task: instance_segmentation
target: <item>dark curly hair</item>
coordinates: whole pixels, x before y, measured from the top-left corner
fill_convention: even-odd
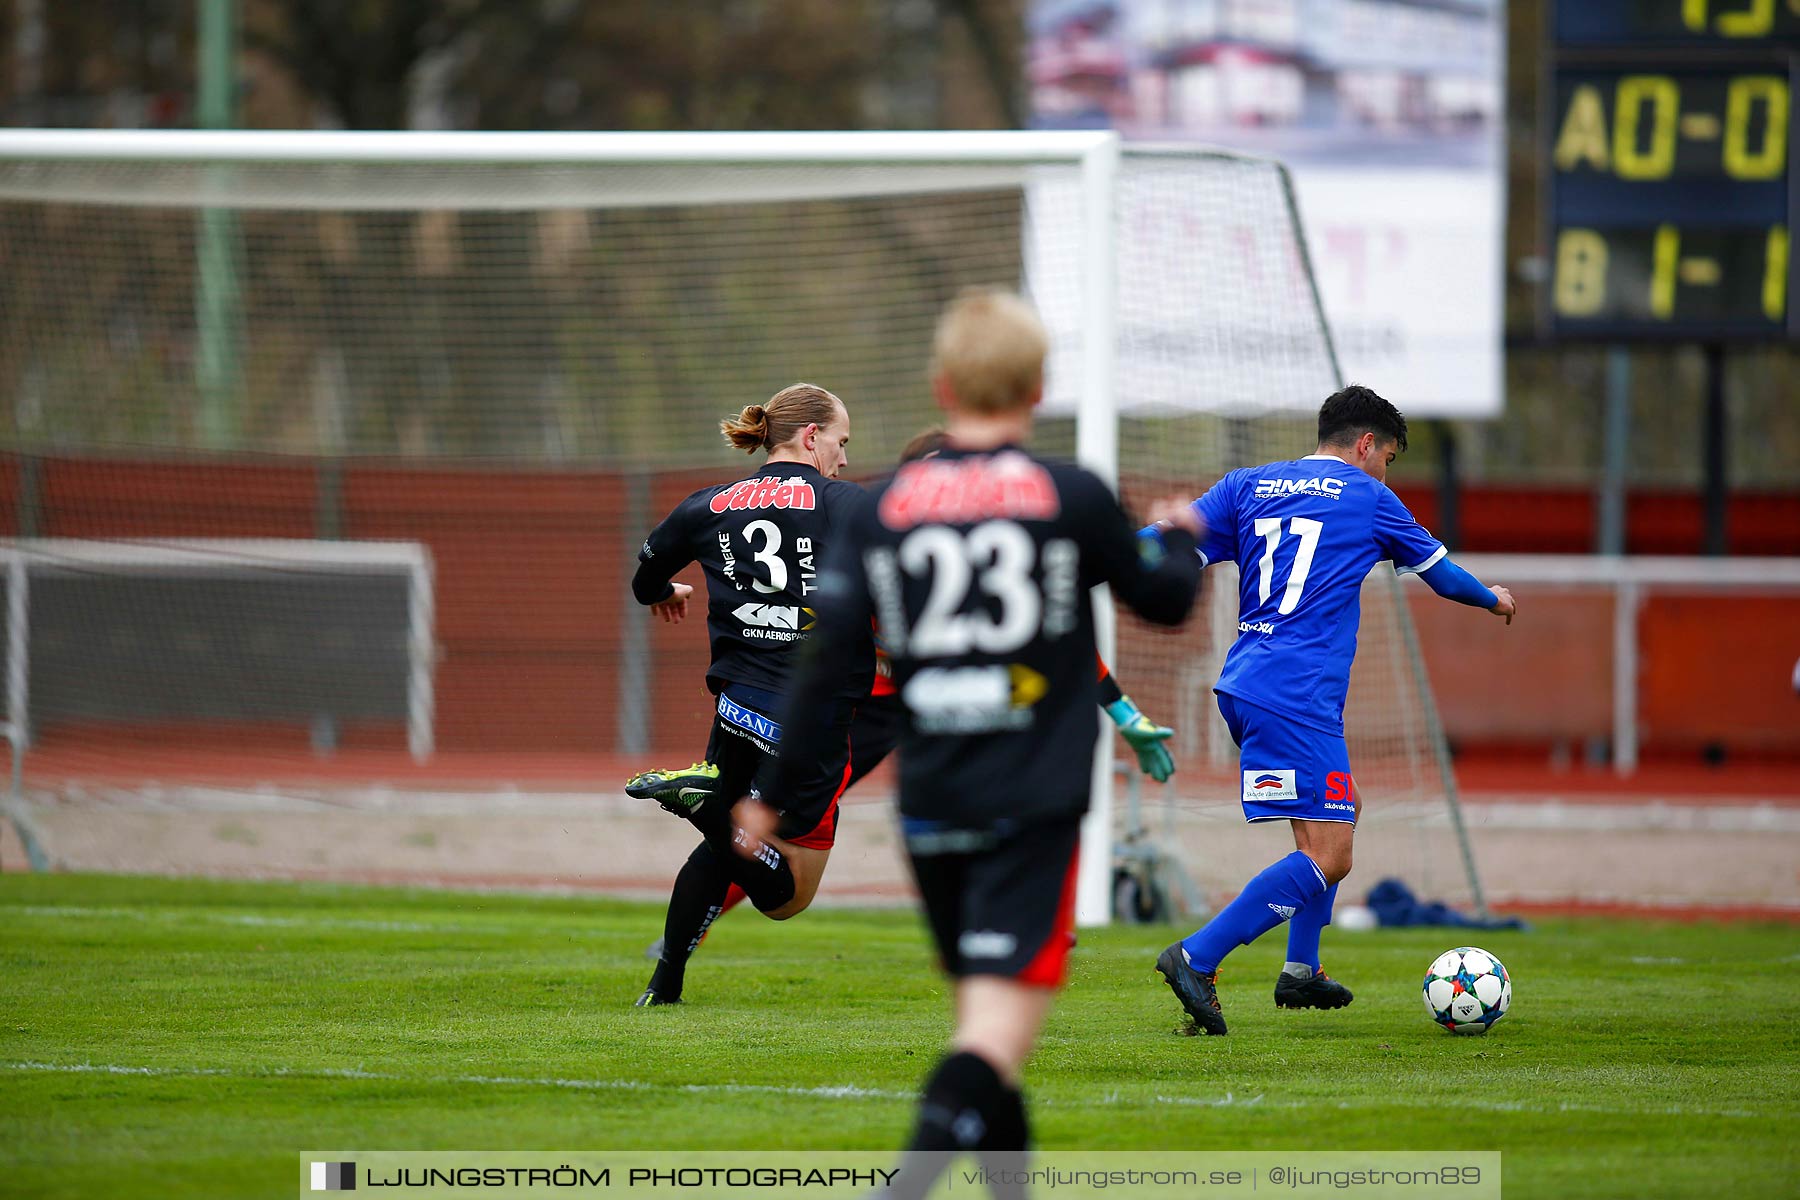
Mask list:
[[[1366,386],[1352,384],[1330,396],[1319,409],[1318,444],[1322,446],[1343,446],[1353,443],[1365,433],[1372,431],[1380,441],[1393,441],[1400,452],[1407,449],[1407,421],[1394,405]]]

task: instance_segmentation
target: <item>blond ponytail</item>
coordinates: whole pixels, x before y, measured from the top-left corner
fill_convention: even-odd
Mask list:
[[[752,454],[759,448],[773,450],[793,438],[809,424],[829,425],[843,404],[835,395],[817,385],[798,383],[778,391],[766,404],[745,406],[737,417],[720,421],[721,432],[731,446]]]
[[[751,453],[764,446],[768,434],[769,422],[767,409],[762,405],[750,405],[743,408],[738,417],[722,420],[720,424],[721,430],[727,441],[735,448]]]

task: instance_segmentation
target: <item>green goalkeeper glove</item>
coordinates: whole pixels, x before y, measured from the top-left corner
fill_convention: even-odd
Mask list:
[[[1175,763],[1164,742],[1173,736],[1173,729],[1156,725],[1143,714],[1128,697],[1123,696],[1106,707],[1106,711],[1137,756],[1141,769],[1157,782],[1164,782],[1175,772]]]

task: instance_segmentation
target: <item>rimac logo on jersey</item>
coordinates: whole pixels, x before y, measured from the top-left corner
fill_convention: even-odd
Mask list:
[[[906,529],[928,522],[966,524],[992,518],[1049,519],[1060,513],[1060,499],[1049,471],[1022,453],[1007,451],[995,455],[960,459],[926,459],[903,465],[882,497],[878,515],[889,529]]]
[[[1297,799],[1296,769],[1281,770],[1243,771],[1243,800],[1248,801],[1272,801]]]
[[[759,479],[741,481],[716,493],[708,504],[713,513],[721,514],[729,510],[740,510],[770,508],[804,510],[813,510],[817,504],[813,486],[801,477],[781,478],[766,476]]]
[[[1328,477],[1316,477],[1309,479],[1262,479],[1258,481],[1254,496],[1260,499],[1305,495],[1339,499],[1345,486],[1345,480]]]

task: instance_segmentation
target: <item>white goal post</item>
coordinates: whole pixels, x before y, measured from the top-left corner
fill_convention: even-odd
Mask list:
[[[64,251],[183,212],[193,246],[188,267],[158,258],[142,273],[171,292],[190,287],[198,400],[191,441],[147,448],[207,453],[405,454],[464,435],[430,429],[433,383],[505,316],[508,329],[574,319],[593,297],[548,298],[597,254],[594,226],[619,221],[607,262],[683,254],[612,214],[683,212],[675,232],[709,229],[692,215],[717,210],[733,271],[777,264],[787,250],[816,250],[818,274],[852,278],[871,311],[855,331],[855,303],[834,292],[807,300],[787,281],[796,341],[775,355],[788,377],[809,377],[823,360],[884,402],[851,409],[880,453],[892,453],[930,412],[913,380],[923,373],[922,335],[944,300],[969,278],[1023,288],[1044,313],[1053,338],[1044,441],[1128,490],[1201,488],[1229,467],[1304,452],[1318,403],[1340,380],[1286,169],[1268,160],[1200,148],[1127,145],[1112,131],[690,134],[427,133],[0,130],[0,238],[10,213],[40,229],[76,229]],[[290,384],[295,360],[313,364],[317,433],[233,420],[207,373],[231,359],[228,309],[259,281],[234,277],[236,222],[259,225],[259,247],[301,237],[294,215],[373,214],[412,222],[409,239],[317,223],[316,245],[287,263],[286,292],[240,320],[270,320],[256,346],[298,347],[242,390]],[[419,295],[475,261],[490,273],[393,343],[420,365],[381,381],[420,391],[408,423],[348,425],[337,411],[360,352],[326,343],[386,334],[340,327],[345,304],[330,289],[367,286],[385,269]],[[613,387],[618,354],[579,377],[542,371],[536,346],[500,364],[520,376],[519,395],[489,386],[481,410],[509,417],[519,446],[553,445],[556,464],[586,455],[583,420],[606,424],[608,395],[568,401],[570,389]],[[1410,794],[1443,796],[1452,785],[1417,661],[1410,680],[1385,681],[1383,695],[1403,716],[1372,718]],[[45,344],[103,337],[98,305],[81,296],[28,318],[16,344],[0,331],[0,385],[28,398],[55,389],[60,360]],[[1113,866],[1113,730],[1105,726],[1085,835],[1076,912],[1084,926],[1109,920]],[[1144,664],[1127,684],[1139,700],[1177,690],[1151,676],[1175,654],[1101,602],[1096,627],[1102,655]],[[516,219],[577,213],[575,240],[590,249],[549,286],[538,282],[560,225],[510,225],[456,242],[437,216]],[[640,357],[679,350],[686,370],[732,375],[732,342],[702,320],[690,330],[657,326]],[[924,283],[858,267],[867,254],[848,204],[892,204],[876,214]],[[644,678],[640,616],[623,612],[618,681]],[[74,443],[108,454],[121,448],[90,420]],[[68,430],[19,438],[17,452],[71,444]],[[1406,615],[1394,601],[1394,626],[1376,634],[1405,654]],[[693,374],[680,395],[716,419],[717,396],[691,396]],[[681,266],[704,274],[712,249],[701,245]],[[835,351],[837,325],[861,340],[852,351]],[[585,349],[569,339],[551,349],[574,362]],[[354,259],[367,270],[354,280],[333,264]],[[152,256],[176,239],[139,237]],[[298,276],[326,300],[290,290]],[[958,257],[979,237],[988,256]],[[522,315],[477,304],[525,306]],[[718,391],[741,396],[741,378]],[[755,292],[748,273],[733,286]]]

